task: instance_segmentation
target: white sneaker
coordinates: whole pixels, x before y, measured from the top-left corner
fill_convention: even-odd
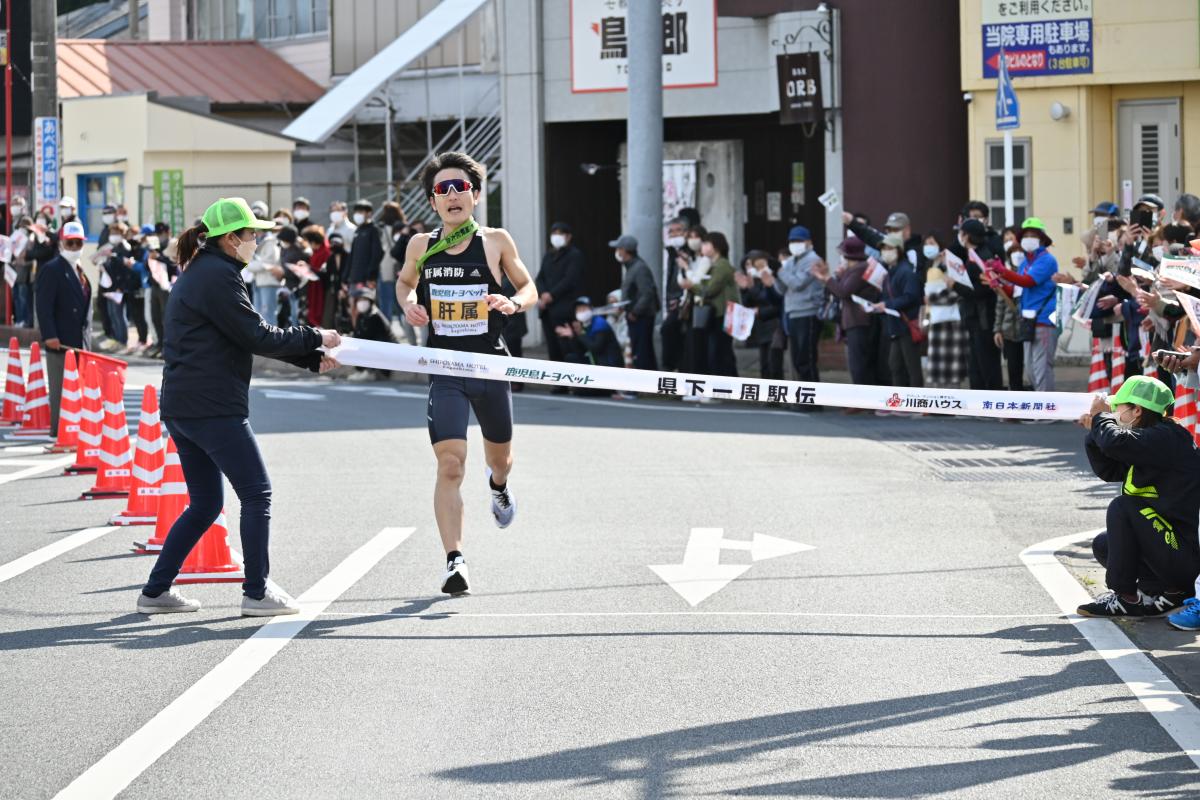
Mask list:
[[[468,569],[464,558],[460,555],[447,562],[447,566],[442,578],[441,587],[441,592],[455,596],[469,593],[469,578]]]
[[[516,503],[508,486],[502,491],[491,489],[492,470],[488,469],[487,474],[491,496],[491,512],[498,528],[504,529],[511,525],[516,513]]]
[[[139,594],[136,607],[137,613],[150,614],[193,612],[201,610],[201,602],[185,598],[172,587],[157,597],[150,597],[144,594]]]
[[[243,595],[241,606],[241,615],[251,617],[262,617],[298,614],[300,610],[298,603],[285,593],[273,591],[269,587],[260,601]]]
[[[347,378],[348,381],[358,382],[372,380],[374,377],[369,370],[362,370],[360,371],[356,371],[350,374]]]

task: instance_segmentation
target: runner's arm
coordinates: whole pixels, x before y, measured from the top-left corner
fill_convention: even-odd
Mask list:
[[[397,276],[395,292],[401,311],[410,324],[418,327],[429,323],[428,316],[424,308],[418,304],[417,291],[419,276],[417,261],[427,251],[430,234],[416,234],[410,238],[404,256],[404,263]]]

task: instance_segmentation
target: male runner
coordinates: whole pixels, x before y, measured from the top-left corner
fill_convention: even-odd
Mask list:
[[[537,304],[536,288],[507,230],[478,226],[472,216],[484,179],[484,167],[465,154],[449,151],[436,156],[422,172],[423,187],[443,225],[437,230],[412,236],[396,286],[398,301],[407,321],[415,327],[431,325],[428,347],[487,354],[508,354],[501,335],[507,315],[519,313]],[[438,466],[433,508],[448,560],[440,591],[454,595],[469,591],[468,569],[461,550],[464,512],[460,489],[465,470],[469,410],[473,408],[484,439],[484,452],[491,495],[491,512],[499,528],[510,526],[517,507],[506,483],[511,469],[512,407],[510,383],[492,380],[434,375],[430,379],[427,417],[429,434]],[[511,298],[502,294],[501,283],[506,275],[517,291]]]

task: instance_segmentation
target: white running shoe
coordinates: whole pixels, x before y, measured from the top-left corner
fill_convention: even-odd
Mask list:
[[[243,595],[241,605],[241,616],[262,617],[297,614],[301,611],[297,602],[285,593],[273,591],[269,587],[260,601]]]
[[[469,574],[465,559],[460,555],[447,562],[446,570],[442,577],[441,592],[455,596],[469,593]]]
[[[516,503],[508,486],[502,491],[497,491],[491,488],[492,471],[488,468],[487,475],[491,497],[491,512],[498,528],[504,529],[510,526],[515,516],[516,510]]]
[[[200,610],[201,606],[200,602],[183,597],[172,587],[157,597],[150,597],[144,594],[139,594],[136,607],[137,612],[145,614],[179,613],[184,612],[195,612]]]

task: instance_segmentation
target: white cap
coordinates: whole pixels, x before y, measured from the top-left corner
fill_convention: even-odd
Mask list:
[[[58,204],[61,208],[62,207],[76,208],[76,203],[73,197],[67,196],[63,196],[60,200]]]
[[[72,220],[63,226],[59,233],[60,239],[77,239],[84,240],[86,237],[82,224],[78,221]]]

